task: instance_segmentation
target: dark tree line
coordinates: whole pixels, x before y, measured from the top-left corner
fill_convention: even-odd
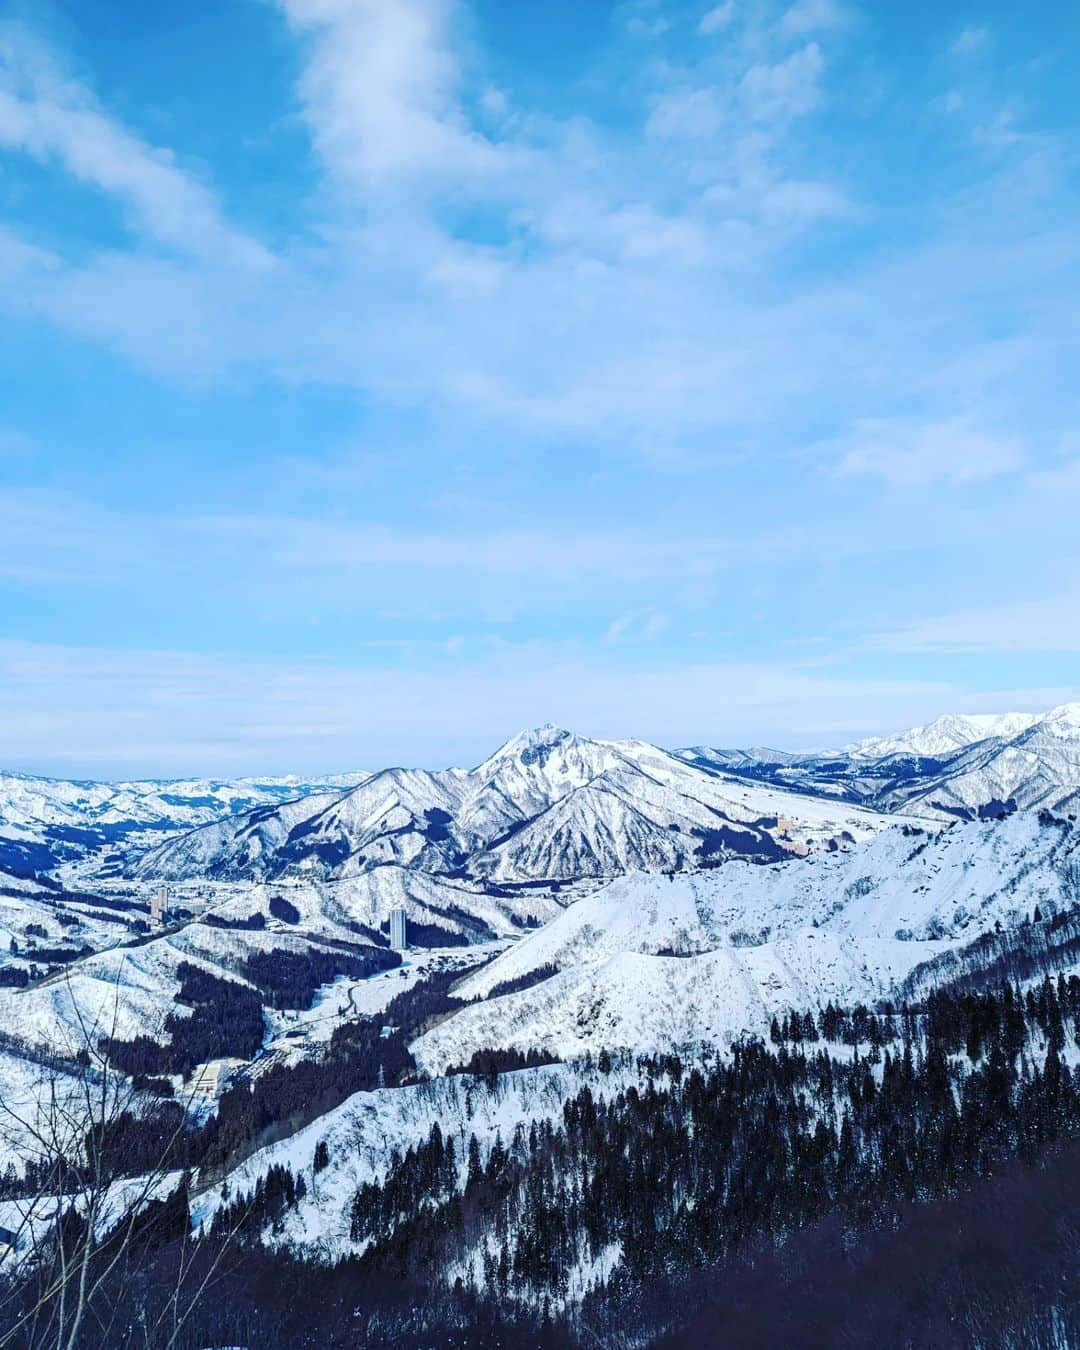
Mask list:
[[[479,1233],[486,1234],[485,1285],[504,1298],[531,1289],[533,1300],[564,1294],[573,1267],[615,1248],[622,1254],[621,1280],[638,1284],[730,1257],[750,1241],[776,1239],[836,1214],[857,1228],[888,1224],[901,1206],[948,1194],[1018,1158],[1030,1160],[1066,1140],[1080,1137],[1080,1089],[1060,1053],[1066,1036],[1074,1038],[1080,982],[1047,982],[1027,995],[1007,986],[978,996],[938,994],[921,1011],[901,1010],[893,1041],[873,1045],[884,1021],[866,1014],[867,1040],[843,1061],[815,1046],[805,1030],[820,1019],[796,1014],[802,1040],[770,1050],[756,1040],[735,1046],[730,1062],[686,1069],[676,1060],[648,1065],[645,1089],[630,1088],[606,1102],[587,1087],[565,1104],[561,1123],[538,1121],[481,1157],[475,1142],[453,1176],[442,1140],[436,1136],[395,1163],[382,1188],[363,1187],[353,1201],[353,1232],[372,1241],[364,1258],[371,1268],[406,1279],[455,1266]],[[826,1009],[820,1016],[850,1028],[856,1018]]]
[[[381,948],[356,948],[351,952],[340,950],[324,950],[313,947],[299,952],[280,950],[252,953],[240,964],[239,972],[262,991],[271,1005],[278,1009],[307,1009],[319,987],[342,975],[356,980],[401,966],[400,954]]]
[[[511,1048],[483,1049],[475,1051],[467,1063],[446,1069],[446,1075],[470,1074],[484,1079],[492,1085],[499,1074],[559,1063],[555,1056],[543,1051],[532,1049],[525,1052]]]
[[[148,1210],[137,1256],[113,1291],[137,1332],[173,1294],[179,1261],[186,1282],[213,1270],[214,1296],[198,1304],[175,1344],[289,1346],[571,1346],[616,1343],[628,1328],[640,1342],[690,1346],[858,1345],[936,1347],[1078,1344],[1080,1085],[1061,1053],[1077,1039],[1080,980],[1047,980],[1029,991],[937,992],[919,1007],[875,1014],[835,1009],[787,1015],[788,1038],[772,1048],[754,1040],[737,1044],[728,1061],[687,1064],[674,1055],[639,1062],[643,1083],[603,1097],[596,1086],[580,1088],[553,1121],[539,1119],[484,1147],[473,1134],[464,1145],[439,1127],[395,1160],[383,1180],[357,1189],[347,1219],[363,1254],[332,1267],[315,1266],[262,1244],[304,1199],[311,1180],[277,1165],[248,1193],[223,1206],[198,1247],[187,1238],[187,1185]],[[322,1065],[298,1066],[226,1093],[218,1116],[197,1131],[179,1131],[175,1161],[205,1186],[217,1159],[233,1158],[293,1107],[302,1120],[310,1093],[389,1081],[388,1064],[409,1076],[405,1036],[455,1005],[448,977],[435,987],[406,991],[387,1010],[403,1031],[385,1039],[373,1021],[340,1028]],[[141,1164],[155,1155],[179,1118],[176,1103],[163,1102],[152,1138],[144,1121],[121,1121],[97,1151]],[[580,1307],[560,1312],[574,1269],[613,1250],[622,1261]],[[134,1342],[90,1329],[78,1345],[112,1347]],[[484,1277],[473,1286],[464,1257],[477,1250]],[[323,1147],[312,1171],[332,1163]],[[825,1041],[851,1048],[830,1054]]]
[[[172,1144],[172,1166],[193,1170],[204,1183],[267,1144],[291,1134],[342,1103],[355,1092],[415,1082],[420,1074],[407,1045],[426,1027],[463,1003],[448,992],[460,973],[449,970],[395,996],[379,1018],[360,1018],[335,1027],[323,1058],[274,1064],[261,1076],[240,1078],[222,1093],[215,1113],[199,1126],[182,1130]],[[259,994],[236,982],[225,981],[185,962],[181,964],[181,995],[194,1004],[192,1017],[166,1021],[172,1040],[166,1047],[145,1036],[132,1041],[102,1041],[102,1048],[116,1066],[137,1077],[141,1086],[162,1092],[166,1086],[152,1076],[164,1072],[182,1072],[209,1057],[207,1050],[249,1059],[262,1040],[262,1010]],[[109,1124],[116,1137],[105,1141],[119,1173],[137,1174],[164,1138],[176,1133],[186,1114],[180,1101],[159,1100],[137,1116],[129,1112]],[[9,1193],[32,1193],[36,1187],[33,1175],[9,1181]],[[176,1028],[187,1028],[187,1039],[177,1041]],[[379,952],[396,966],[397,953]]]
[[[210,927],[218,929],[242,931],[261,931],[266,929],[266,917],[260,910],[242,918],[232,918],[210,913],[203,916],[201,922]]]
[[[114,1065],[130,1075],[146,1077],[189,1073],[198,1064],[220,1057],[252,1058],[261,1045],[263,1037],[263,1014],[261,994],[245,985],[215,976],[188,962],[181,962],[176,970],[181,985],[175,1001],[190,1006],[190,1014],[169,1013],[163,1029],[170,1039],[164,1044],[145,1034],[129,1040],[103,1038],[102,1048]]]
[[[491,988],[487,996],[491,999],[527,989],[544,982],[559,973],[558,965],[545,963],[522,975],[500,982]]]

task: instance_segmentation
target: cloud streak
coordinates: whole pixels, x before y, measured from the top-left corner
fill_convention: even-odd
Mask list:
[[[106,113],[85,86],[63,72],[52,54],[23,30],[12,26],[0,29],[0,147],[24,153],[43,163],[58,162],[77,180],[125,203],[137,231],[172,249],[218,259],[235,266],[263,268],[271,264],[271,255],[261,244],[233,228],[224,219],[210,190],[178,166],[171,151],[148,144]]]
[[[1025,465],[1025,455],[1016,439],[981,429],[966,417],[956,417],[924,423],[878,419],[861,420],[852,430],[849,444],[835,468],[839,475],[877,474],[893,487],[911,489],[937,483],[964,484],[978,483],[1018,471]]]
[[[4,714],[0,761],[60,773],[100,772],[110,776],[162,773],[312,772],[407,763],[477,762],[504,736],[551,718],[588,734],[615,737],[636,734],[670,746],[701,738],[717,745],[748,743],[765,731],[800,742],[836,743],[871,728],[911,722],[964,698],[962,691],[941,683],[843,679],[795,664],[705,663],[677,668],[642,664],[613,676],[603,664],[569,650],[534,645],[491,653],[479,660],[425,668],[356,670],[326,665],[275,664],[172,651],[131,652],[0,642],[0,709]]]

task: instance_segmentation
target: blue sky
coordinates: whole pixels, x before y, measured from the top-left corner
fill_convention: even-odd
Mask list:
[[[618,4],[487,0],[254,0],[174,6],[37,0],[5,9],[0,62],[0,765],[81,776],[335,770],[394,762],[471,762],[520,726],[554,719],[591,735],[637,735],[665,743],[828,745],[950,711],[1035,708],[1080,695],[1078,201],[1080,11],[1073,5],[632,0]]]

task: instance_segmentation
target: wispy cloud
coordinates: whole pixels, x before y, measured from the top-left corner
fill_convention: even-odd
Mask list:
[[[272,257],[261,244],[226,223],[210,190],[178,166],[170,150],[145,143],[100,107],[90,90],[63,71],[53,54],[24,30],[11,25],[0,30],[0,147],[20,151],[42,162],[58,161],[75,178],[124,202],[137,230],[180,252],[209,255],[238,266],[268,267]]]
[[[299,90],[317,150],[331,175],[357,190],[396,188],[406,184],[430,188],[435,184],[487,175],[498,167],[498,146],[469,123],[461,106],[462,70],[451,33],[461,14],[454,0],[278,0],[281,11],[307,44],[306,63]]]
[[[985,50],[989,45],[991,38],[991,33],[987,28],[978,26],[966,26],[956,37],[950,45],[951,52],[957,55],[964,56]]]
[[[797,423],[810,391],[829,386],[832,371],[893,363],[897,379],[925,379],[929,362],[915,330],[917,286],[893,287],[896,260],[864,267],[852,292],[795,270],[781,289],[770,280],[791,249],[820,229],[864,220],[826,154],[808,156],[794,137],[825,101],[835,6],[781,8],[750,34],[683,65],[643,71],[636,93],[650,137],[632,144],[584,118],[563,119],[518,108],[468,53],[463,6],[448,0],[281,0],[280,8],[300,41],[299,98],[331,194],[315,244],[282,252],[269,267],[222,268],[225,256],[265,261],[265,249],[228,221],[207,185],[106,113],[87,89],[59,76],[46,61],[9,96],[7,141],[124,200],[139,228],[177,257],[103,251],[77,263],[13,233],[0,238],[0,276],[7,272],[7,306],[99,342],[145,369],[207,381],[252,372],[301,383],[325,383],[436,407],[528,434],[583,435],[633,449],[731,431],[757,436],[765,408]],[[962,323],[957,288],[979,282],[985,255],[974,249],[944,276],[914,252],[922,294],[933,291],[945,333]],[[467,202],[493,214],[497,242],[478,241],[459,226]],[[686,158],[667,143],[687,141]]]
[[[821,48],[816,42],[810,42],[782,60],[771,62],[757,62],[748,69],[742,79],[741,90],[743,101],[754,120],[767,122],[784,121],[805,114],[814,108],[820,97],[820,84],[825,64]]]
[[[711,137],[723,126],[725,115],[724,102],[718,90],[713,88],[668,91],[659,96],[646,124],[647,135],[667,138],[676,137]]]
[[[835,468],[839,475],[875,474],[897,488],[915,488],[937,483],[972,484],[1012,473],[1023,467],[1026,457],[1017,439],[981,429],[968,418],[957,417],[925,423],[908,420],[866,419],[857,424]]]
[[[713,34],[721,31],[729,25],[735,16],[736,10],[735,0],[723,0],[723,2],[708,10],[702,17],[699,23],[699,30],[705,34]]]
[[[803,35],[833,28],[842,27],[851,21],[851,14],[847,7],[834,0],[798,0],[784,14],[781,25],[785,32],[797,35]]]
[[[658,637],[668,629],[670,621],[668,615],[662,611],[646,609],[635,609],[616,618],[609,626],[605,635],[609,641],[646,641]]]
[[[964,701],[964,691],[939,682],[843,679],[801,664],[704,663],[677,667],[643,664],[618,672],[576,650],[534,644],[491,651],[474,660],[360,670],[324,664],[281,664],[170,650],[124,652],[0,641],[0,705],[6,712],[0,743],[0,762],[54,772],[136,774],[288,771],[315,772],[398,763],[478,762],[498,738],[552,718],[587,734],[609,736],[640,735],[670,746],[703,739],[719,745],[752,743],[764,732],[805,743],[838,743],[864,731],[903,725]]]
[[[334,196],[317,248],[282,254],[264,277],[180,260],[104,251],[77,264],[17,237],[7,239],[12,305],[105,344],[143,367],[205,379],[238,369],[273,370],[285,378],[327,382],[446,405],[519,428],[633,437],[644,442],[677,439],[686,422],[713,423],[718,411],[757,401],[744,367],[766,370],[773,337],[747,342],[758,322],[729,280],[835,210],[842,197],[825,183],[776,172],[771,162],[787,125],[814,108],[825,57],[815,43],[784,53],[780,39],[729,54],[722,131],[705,86],[663,87],[650,97],[655,130],[703,137],[714,181],[695,182],[659,150],[644,167],[636,147],[619,144],[595,125],[517,112],[500,91],[500,135],[479,123],[458,33],[462,9],[448,0],[282,0],[282,10],[302,40],[301,106]],[[103,114],[87,90],[42,76],[33,87],[34,124],[21,104],[8,133],[25,151],[53,157],[126,201],[144,232],[176,250],[267,255],[225,220],[208,190],[145,141]],[[497,212],[510,237],[496,246],[468,238],[452,223],[463,202]],[[90,161],[80,157],[83,139],[99,147]],[[484,78],[482,107],[490,107],[491,83]],[[528,323],[506,324],[507,315],[528,316]]]
[[[1080,653],[1080,591],[1073,590],[1036,599],[1011,603],[964,608],[908,624],[876,638],[873,645],[887,651],[916,653]]]

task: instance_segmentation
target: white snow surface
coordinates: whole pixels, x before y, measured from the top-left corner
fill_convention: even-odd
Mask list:
[[[340,790],[353,786],[370,776],[364,772],[308,778],[294,775],[262,778],[155,780],[112,782],[63,780],[10,772],[0,772],[0,826],[72,826],[79,827],[133,825],[186,829],[232,812],[280,802],[315,791]]]
[[[942,814],[951,807],[972,809],[990,801],[1013,802],[1021,809],[1047,808],[1059,813],[1076,813],[1080,802],[1080,702],[1057,707],[1011,737],[993,736],[973,744],[949,760],[938,777],[926,783],[914,782],[910,789],[897,791],[893,799],[902,810],[924,814],[934,810]]]
[[[917,965],[1002,923],[1006,928],[1024,920],[1039,906],[1045,916],[1080,902],[1080,828],[1071,822],[1043,823],[1035,813],[1020,813],[1002,820],[959,825],[933,833],[907,826],[893,828],[853,850],[765,867],[733,861],[711,871],[664,878],[642,874],[624,877],[572,906],[544,929],[529,935],[484,969],[463,980],[456,993],[485,1000],[457,1012],[413,1043],[413,1054],[430,1073],[467,1062],[478,1049],[506,1047],[570,1056],[609,1046],[648,1050],[698,1042],[725,1043],[742,1033],[767,1031],[771,1017],[793,1007],[870,1002],[886,994]],[[560,972],[530,987],[487,1000],[498,984],[526,979],[551,965]]]
[[[947,944],[902,942],[894,939],[853,939],[812,929],[752,948],[721,947],[692,957],[655,956],[631,950],[564,971],[531,988],[465,1007],[411,1044],[412,1054],[427,1072],[437,1074],[468,1062],[476,1051],[493,1047],[543,1051],[560,1058],[572,1058],[611,1047],[653,1052],[699,1047],[702,1043],[723,1046],[746,1034],[767,1035],[772,1017],[825,1003],[868,1003],[887,992],[893,981]]]

